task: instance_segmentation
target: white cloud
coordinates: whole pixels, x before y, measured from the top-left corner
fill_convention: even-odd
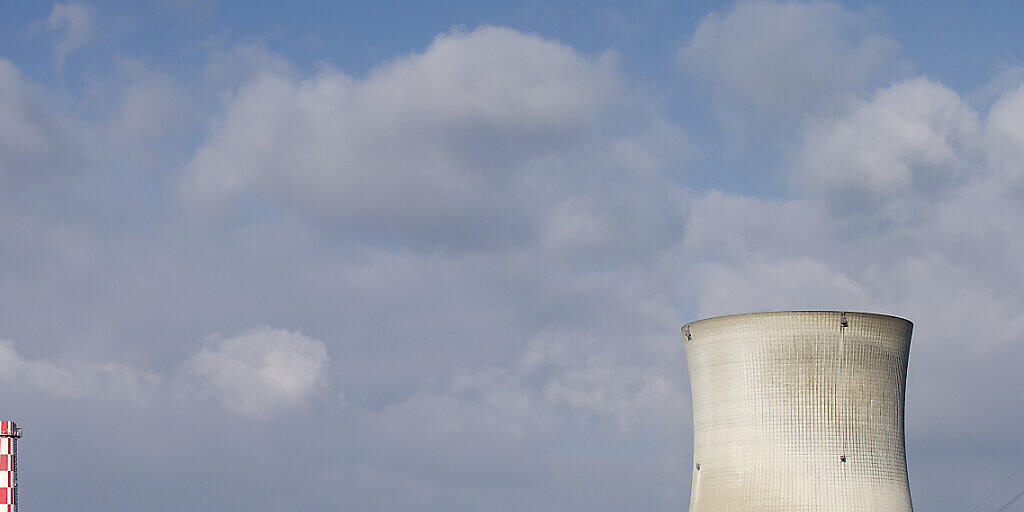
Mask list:
[[[922,78],[897,83],[876,92],[870,100],[862,102],[842,117],[811,123],[792,178],[793,184],[798,188],[821,194],[838,204],[857,209],[872,209],[891,201],[910,202],[916,192],[934,196],[967,176],[971,165],[976,163],[973,152],[977,146],[980,130],[978,115],[951,90]],[[915,212],[923,213],[925,205],[913,203]]]
[[[985,124],[986,149],[990,164],[1001,177],[1001,183],[1014,186],[1018,192],[1024,194],[1024,133],[1024,84],[1008,91],[995,102],[991,108]]]
[[[18,182],[38,182],[55,173],[67,172],[66,164],[81,155],[76,144],[77,128],[52,108],[49,100],[36,85],[26,80],[12,63],[0,57],[0,179],[8,180],[5,189]]]
[[[110,136],[119,139],[122,150],[137,144],[127,144],[128,140],[141,142],[155,139],[167,133],[180,129],[183,124],[183,113],[189,105],[185,94],[171,78],[147,69],[140,61],[129,59],[125,59],[120,62],[121,74],[116,79],[126,86],[117,94],[119,103],[110,120]]]
[[[744,125],[751,124],[777,134],[780,127],[794,127],[806,112],[824,108],[840,94],[861,92],[898,70],[899,47],[892,39],[878,31],[871,16],[844,8],[833,2],[792,2],[742,1],[725,13],[712,12],[701,21],[689,42],[678,54],[679,65],[700,75],[712,90],[724,121],[735,130],[742,130]]]
[[[713,316],[743,312],[820,309],[853,310],[874,311],[867,292],[849,276],[829,268],[824,262],[806,258],[773,262],[749,262],[732,265],[706,264],[699,267],[701,296],[698,311],[701,317]]]
[[[529,445],[543,429],[553,427],[557,419],[539,403],[536,395],[509,372],[494,369],[456,376],[440,390],[422,390],[367,417],[367,428],[382,439],[375,463],[386,465],[393,471],[429,481],[454,482],[469,480],[498,481],[521,478],[521,466],[537,455],[537,447]],[[483,455],[471,457],[461,456],[467,452]]]
[[[484,27],[468,33],[455,32],[439,36],[424,53],[411,55],[373,69],[365,79],[356,79],[329,69],[303,80],[270,69],[243,86],[189,165],[184,191],[193,206],[218,208],[237,196],[253,194],[302,213],[361,230],[408,235],[425,240],[511,236],[530,227],[532,217],[544,211],[544,200],[572,187],[569,183],[584,176],[659,172],[676,163],[688,147],[680,131],[664,120],[646,97],[628,87],[611,52],[591,59],[561,44],[504,28]]]
[[[587,494],[586,508],[616,510],[625,503],[620,493],[666,493],[668,503],[679,499],[673,477],[688,464],[675,457],[656,457],[657,452],[684,450],[689,441],[685,434],[685,403],[676,380],[678,360],[657,366],[627,364],[613,351],[590,347],[600,353],[580,352],[577,339],[554,336],[536,340],[515,368],[491,368],[459,373],[437,388],[419,391],[401,401],[363,416],[365,430],[373,441],[373,461],[363,466],[390,476],[406,478],[436,494],[442,501],[465,500],[468,506],[481,505],[512,490],[500,484],[510,482],[535,489],[532,495],[516,502],[543,511],[564,503],[581,504],[575,493]],[[620,481],[630,476],[648,481],[645,491],[629,485],[593,486],[595,479]],[[593,446],[614,442],[625,450],[593,451]],[[374,490],[372,503],[388,499]],[[586,476],[579,478],[565,476],[571,474],[586,471]],[[402,487],[417,487],[402,481]],[[644,350],[633,345],[629,350]]]
[[[999,68],[988,81],[977,88],[964,94],[964,99],[974,107],[983,112],[989,109],[995,101],[1019,87],[1024,81],[1024,64],[1004,65]]]
[[[670,435],[689,420],[679,406],[679,391],[674,382],[650,367],[638,367],[621,364],[608,354],[592,355],[585,360],[571,366],[543,386],[543,396],[553,406],[568,406],[574,414],[583,417],[590,415],[611,419],[623,432],[656,432]]]
[[[67,108],[77,100],[64,91],[55,91],[28,79],[10,61],[0,58],[0,184],[0,196],[27,203],[60,199],[65,208],[72,203],[92,200],[80,193],[80,188],[117,186],[107,180],[124,183],[127,177],[137,177],[173,158],[176,168],[180,168],[183,129],[195,119],[194,103],[181,90],[178,82],[169,76],[151,70],[136,59],[122,59],[116,63],[117,73],[88,81],[81,108]],[[123,194],[112,194],[104,201],[112,203],[125,198]]]
[[[35,392],[43,392],[65,397],[103,397],[124,398],[137,401],[150,396],[162,381],[159,376],[118,363],[98,363],[83,361],[54,362],[43,360],[26,359],[19,355],[12,340],[0,340],[0,377],[10,386],[29,389]]]
[[[252,417],[267,417],[287,408],[302,405],[310,399],[313,393],[324,381],[328,357],[324,343],[299,333],[265,327],[258,327],[231,338],[210,337],[208,345],[192,356],[183,366],[184,374],[194,380],[200,392],[213,396],[227,409]]]
[[[57,69],[62,70],[66,57],[92,40],[95,21],[93,13],[90,7],[81,3],[55,4],[47,20],[47,28],[52,31],[61,33],[61,38],[54,48]]]
[[[249,417],[267,418],[283,410],[298,407],[308,402],[314,392],[325,384],[328,358],[324,344],[299,333],[260,327],[227,339],[211,335],[206,345],[178,366],[174,389],[164,386],[165,378],[161,375],[116,362],[105,362],[76,358],[50,360],[25,358],[19,354],[13,341],[0,339],[0,382],[57,397],[97,399],[157,404],[169,411],[191,410],[196,406],[192,396],[211,396],[227,409]]]
[[[784,200],[755,198],[712,190],[690,202],[690,213],[685,231],[684,248],[688,253],[697,254],[704,258],[754,261],[802,252],[813,252],[826,244],[832,228],[818,205],[811,201],[799,199]]]

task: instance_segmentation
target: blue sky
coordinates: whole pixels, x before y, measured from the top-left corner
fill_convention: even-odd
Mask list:
[[[162,2],[0,3],[0,385],[0,413],[25,427],[20,463],[23,506],[40,510],[563,510],[681,510],[688,501],[691,436],[688,382],[678,328],[687,321],[716,314],[783,309],[865,310],[901,315],[916,322],[907,395],[907,441],[913,497],[920,510],[971,510],[1022,458],[1019,370],[1024,334],[1024,56],[1024,10],[1012,3],[656,2],[632,3],[248,3]],[[978,510],[994,510],[1024,484],[1018,477]]]

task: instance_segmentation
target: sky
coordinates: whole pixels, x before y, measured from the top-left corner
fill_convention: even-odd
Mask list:
[[[915,322],[906,399],[906,438],[912,494],[918,511],[969,511],[1024,459],[1024,406],[1024,70],[1024,9],[1014,3],[738,2],[235,2],[162,0],[153,2],[0,2],[0,362],[0,415],[24,427],[19,463],[21,504],[28,510],[671,511],[686,509],[693,443],[689,387],[679,327],[701,317],[747,311],[829,309],[891,313]],[[976,510],[995,511],[1024,486],[1020,473]]]

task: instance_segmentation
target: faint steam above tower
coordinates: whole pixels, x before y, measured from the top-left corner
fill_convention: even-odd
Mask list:
[[[897,317],[876,314],[824,311],[798,311],[732,315],[693,322],[682,327],[691,386],[694,429],[694,455],[689,512],[761,511],[798,512],[912,512],[904,443],[904,398],[912,323]]]
[[[12,421],[0,421],[0,512],[17,512],[17,443],[21,435],[21,429]]]

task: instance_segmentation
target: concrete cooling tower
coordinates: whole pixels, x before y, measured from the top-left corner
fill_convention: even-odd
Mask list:
[[[892,316],[862,313],[815,311],[744,314],[711,318],[690,323],[682,327],[692,393],[694,439],[695,443],[689,512],[912,512],[904,443],[904,397],[912,322]]]

